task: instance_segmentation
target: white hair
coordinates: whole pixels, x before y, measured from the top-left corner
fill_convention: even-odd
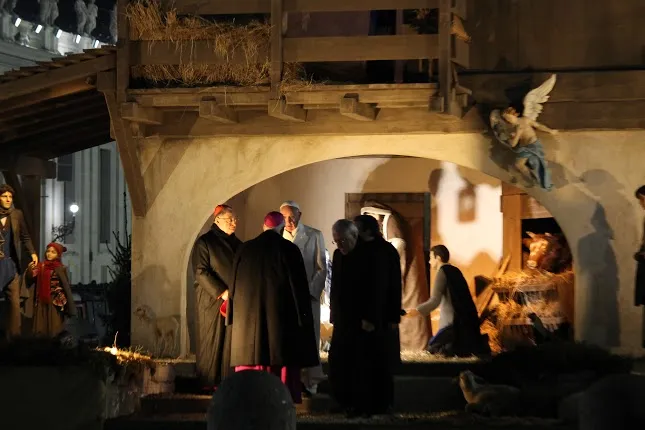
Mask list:
[[[355,224],[355,223],[349,220],[345,219],[340,219],[334,223],[332,227],[332,231],[335,232],[344,237],[351,237],[355,239],[358,237],[358,229]]]
[[[300,207],[298,203],[289,199],[281,204],[279,209],[281,210],[282,208],[287,206],[289,207],[294,208],[300,212]]]

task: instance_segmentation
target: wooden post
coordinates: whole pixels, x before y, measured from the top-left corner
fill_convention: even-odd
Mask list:
[[[522,269],[522,200],[523,192],[518,188],[502,183],[501,209],[503,216],[503,255],[511,258],[507,269],[513,271]]]
[[[271,0],[271,39],[270,43],[271,65],[270,73],[271,89],[271,98],[278,98],[282,78],[283,62],[283,0]]]
[[[452,0],[439,0],[439,43],[438,76],[440,94],[443,98],[443,113],[448,114],[453,114],[452,109],[452,98],[453,80],[451,58],[451,36],[452,14]]]
[[[126,91],[129,86],[130,70],[130,63],[129,65],[130,53],[129,24],[126,14],[126,10],[129,0],[117,0],[117,17],[118,35],[116,61],[116,100],[118,104],[126,102]]]

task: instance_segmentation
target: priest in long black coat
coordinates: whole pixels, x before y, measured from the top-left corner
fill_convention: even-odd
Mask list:
[[[301,402],[300,369],[317,365],[319,361],[315,338],[309,294],[309,287],[302,255],[298,247],[280,236],[276,229],[281,226],[283,218],[279,212],[270,212],[265,219],[264,232],[241,247],[235,259],[235,277],[230,291],[226,319],[231,328],[231,365],[238,371],[251,369],[271,372],[282,379],[292,395],[294,403]]]
[[[211,389],[225,378],[230,368],[228,361],[230,354],[230,341],[227,337],[224,317],[220,313],[220,308],[228,296],[233,277],[233,265],[236,252],[242,243],[235,235],[237,220],[235,213],[231,207],[224,205],[218,205],[215,210],[214,222],[210,230],[199,238],[196,242],[192,262],[195,275],[196,300],[196,362],[197,372],[201,381],[206,387]]]

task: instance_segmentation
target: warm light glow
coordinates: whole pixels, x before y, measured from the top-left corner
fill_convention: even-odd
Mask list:
[[[118,355],[118,349],[115,347],[111,347],[113,348],[109,348],[109,352],[113,355]]]
[[[80,43],[81,37],[80,35],[76,35],[75,39],[75,43],[78,43],[76,44]]]
[[[79,206],[75,203],[74,203],[70,205],[69,209],[72,214],[76,214],[79,210]]]
[[[39,24],[39,26],[38,24],[35,30],[35,33],[38,34],[42,31],[43,27],[43,26]]]
[[[20,24],[22,20],[20,20],[22,19],[18,17],[17,19],[16,17],[15,24],[14,22],[15,27],[19,27]]]
[[[57,38],[57,39],[61,37],[62,33],[62,31],[63,30],[59,29],[58,30],[55,37]]]

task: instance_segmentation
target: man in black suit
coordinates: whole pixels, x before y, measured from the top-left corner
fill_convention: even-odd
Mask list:
[[[6,291],[8,310],[6,320],[6,334],[9,339],[20,335],[21,325],[20,302],[21,298],[20,283],[20,275],[27,267],[27,263],[21,261],[25,250],[30,254],[34,263],[38,263],[38,257],[28,232],[22,211],[13,208],[13,197],[15,193],[11,186],[2,183],[0,187],[0,291]]]

